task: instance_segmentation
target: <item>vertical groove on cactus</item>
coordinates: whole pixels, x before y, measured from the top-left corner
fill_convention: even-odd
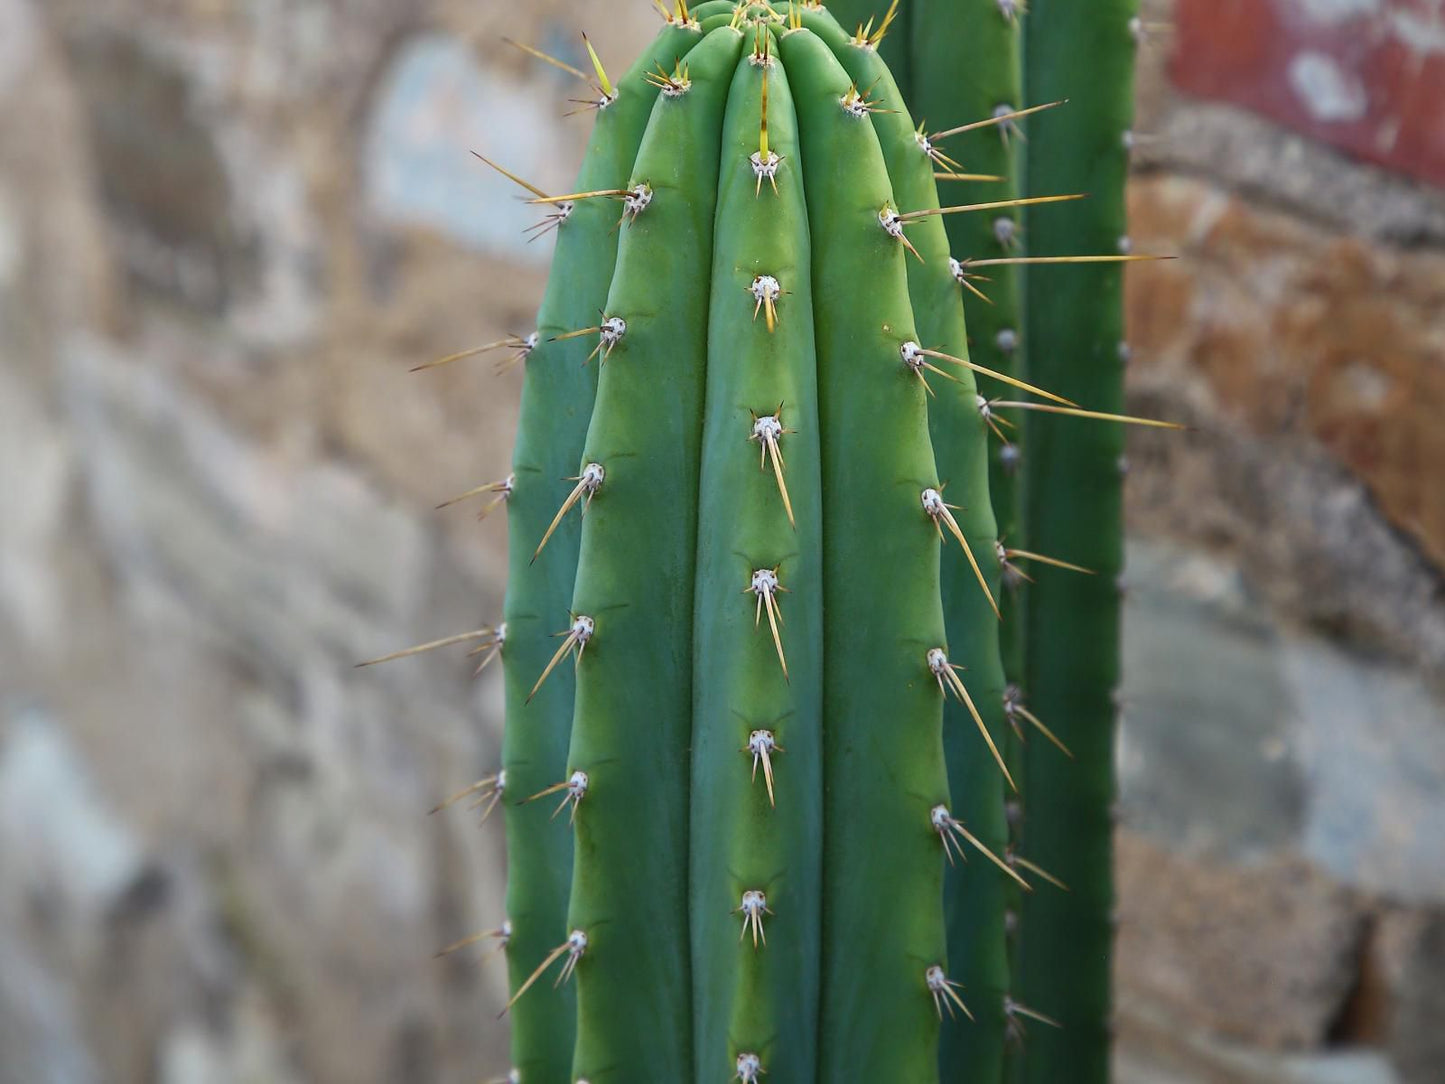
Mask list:
[[[820,978],[823,642],[822,519],[811,265],[797,122],[789,82],[771,34],[752,35],[732,80],[723,128],[712,275],[694,627],[694,684],[690,877],[695,1039],[694,1080],[720,1080],[750,1054],[773,1080],[815,1080]],[[776,634],[789,670],[786,677],[773,639],[770,606],[786,617]]]
[[[1117,579],[1122,569],[1122,428],[1063,417],[1029,419],[1028,485],[1030,549],[1074,560],[1098,573],[1090,577],[1043,566],[1029,597],[1028,680],[1033,712],[1052,726],[1077,759],[1068,761],[1046,742],[1031,742],[1025,755],[1027,798],[1021,838],[1030,858],[1069,885],[1071,893],[1037,891],[1024,901],[1021,918],[1018,997],[1063,1025],[1029,1029],[1022,1080],[1100,1082],[1108,1080],[1109,973],[1111,956],[1113,755],[1119,656]],[[1031,246],[1040,253],[1113,253],[1126,250],[1124,192],[1128,163],[1124,137],[1131,124],[1137,0],[1032,0],[1026,25],[1026,84],[1035,102],[1070,97],[1069,107],[1040,115],[1031,125],[1027,174],[1035,191],[1089,191],[1092,199],[1027,217]],[[1031,377],[1097,410],[1118,412],[1122,406],[1122,265],[1077,268],[1042,266],[1029,268],[1028,336]]]

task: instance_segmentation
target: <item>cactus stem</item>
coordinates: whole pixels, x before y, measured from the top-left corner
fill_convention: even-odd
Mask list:
[[[747,890],[742,893],[739,907],[733,910],[733,914],[743,914],[742,930],[739,937],[739,942],[751,932],[754,950],[761,944],[766,947],[766,936],[763,926],[763,916],[774,914],[768,907],[765,893],[759,890]]]
[[[976,212],[996,209],[1073,201],[1087,198],[1081,193],[1023,198],[1019,199],[935,208],[926,208],[903,213],[898,216],[904,225],[929,216]]]
[[[1011,789],[1018,793],[1018,789],[992,737],[975,704],[958,674],[959,666],[949,662],[946,652],[941,648],[932,648],[927,653],[926,659],[929,669],[935,676],[941,690],[945,696],[950,692],[965,705]]]
[[[1041,733],[1062,752],[1072,760],[1075,756],[1056,734],[1024,705],[1021,698],[1022,694],[1018,686],[1011,683],[1005,690],[1003,697],[1003,704],[1005,715],[1014,731],[1022,742],[1024,734],[1019,723],[1020,719],[1032,726]]]
[[[498,365],[498,372],[504,371],[526,358],[538,344],[538,334],[534,332],[526,336],[510,335],[503,339],[480,346],[461,351],[412,367],[409,372],[418,372],[433,369],[461,360],[498,349],[508,349],[514,351],[514,355]]]
[[[1155,419],[1151,419],[1079,409],[1075,407],[1066,407],[1028,402],[995,400],[988,405],[993,408],[1027,409],[1069,416],[1175,430],[1182,430],[1188,428],[1182,424]]]
[[[355,668],[362,668],[377,665],[443,647],[474,640],[482,640],[487,642],[482,646],[489,649],[494,647],[499,651],[505,638],[505,625],[496,627],[485,626],[476,630],[457,634],[423,644],[411,647],[377,658],[355,664]]]
[[[555,635],[564,637],[564,641],[549,662],[528,696],[527,702],[531,701],[560,661],[575,649],[576,653],[576,663],[579,664],[587,643],[595,632],[595,622],[591,617],[584,615],[575,615],[569,628]]]
[[[481,485],[444,501],[436,506],[437,510],[445,509],[470,498],[493,493],[493,499],[485,504],[484,508],[477,515],[478,520],[485,519],[496,507],[510,498],[515,488],[515,474],[509,474],[505,479]]]
[[[779,490],[790,525],[796,530],[796,522],[784,475],[784,462],[779,445],[781,436],[785,434],[796,433],[795,429],[784,427],[782,419],[783,403],[779,404],[773,415],[760,416],[752,412],[753,423],[749,441],[755,440],[760,443],[760,470],[766,469],[767,461],[771,461]]]
[[[512,923],[508,918],[497,928],[470,935],[452,943],[434,953],[434,959],[443,957],[482,941],[490,939],[497,941],[496,951],[500,951],[506,948],[512,934]]]
[[[948,979],[942,967],[934,964],[925,971],[925,983],[932,996],[940,1021],[946,1009],[951,1020],[953,1018],[955,1005],[971,1022],[974,1017],[956,990],[961,989],[961,984]]]
[[[922,507],[933,521],[940,539],[944,538],[942,526],[946,524],[950,532],[962,548],[978,582],[997,618],[1002,621],[1001,612],[985,577],[952,512],[957,506],[945,503],[939,490],[930,487],[924,489],[921,494]]]
[[[772,731],[765,729],[755,729],[750,732],[747,744],[742,751],[752,755],[752,781],[756,781],[758,765],[761,761],[770,806],[775,807],[772,755],[786,751],[778,744]]]
[[[520,804],[524,804],[565,791],[564,797],[554,811],[551,819],[555,819],[562,809],[570,806],[569,825],[575,824],[576,811],[582,799],[586,796],[589,785],[589,776],[585,771],[574,770],[567,779],[554,784],[524,799]]]
[[[568,511],[581,500],[584,517],[592,499],[605,480],[605,470],[601,464],[590,461],[583,469],[580,475],[566,478],[577,483],[566,498],[550,523],[531,559],[534,564]]]
[[[764,609],[766,609],[772,637],[782,669],[785,680],[789,680],[786,660],[781,640],[779,626],[782,620],[776,594],[788,591],[780,585],[777,569],[756,569],[752,574],[749,586],[744,589],[744,593],[754,593],[757,597],[755,616],[755,628],[759,626]]]
[[[480,822],[484,823],[492,810],[505,793],[505,771],[500,771],[496,774],[486,777],[451,795],[428,811],[431,816],[447,808],[458,801],[476,795],[480,795],[470,808],[474,809],[486,805]]]
[[[962,842],[967,842],[986,857],[1001,870],[1020,885],[1026,891],[1032,891],[1032,887],[1014,870],[971,833],[967,829],[960,820],[954,817],[946,805],[940,804],[933,807],[930,812],[930,821],[941,839],[950,865],[954,863],[955,850],[959,859],[966,861]]]
[[[1020,389],[1067,406],[1077,406],[1072,401],[1005,374],[978,364],[969,360],[919,346],[915,342],[904,346],[912,346],[923,355],[955,364]]]
[[[776,307],[778,298],[784,293],[777,278],[771,275],[760,275],[755,277],[748,289],[756,301],[754,316],[755,321],[760,310],[765,312],[766,329],[771,333],[776,329],[777,320]]]
[[[929,139],[935,142],[962,133],[995,125],[1010,126],[1017,120],[1030,115],[1067,104],[1068,98],[1018,110],[1009,110],[1002,112],[997,112],[989,118],[930,135]]]
[[[1065,892],[1071,891],[1065,883],[1035,863],[1014,853],[1011,845],[1006,852],[1006,860],[1012,865],[1016,865],[1037,876]]]
[[[574,928],[563,943],[552,950],[543,960],[507,1003],[499,1017],[511,1009],[520,998],[553,963],[565,954],[567,958],[553,986],[559,986],[570,978],[588,945],[588,938],[586,932]]]

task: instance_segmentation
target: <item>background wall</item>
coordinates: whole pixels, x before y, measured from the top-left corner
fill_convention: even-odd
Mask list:
[[[476,148],[553,191],[569,185],[590,122],[561,116],[572,81],[500,44],[503,33],[575,57],[578,28],[619,68],[656,21],[644,2],[501,5],[441,0],[0,0],[0,1083],[466,1082],[505,1069],[501,960],[480,948],[433,961],[435,949],[502,919],[500,828],[458,810],[427,817],[434,801],[496,767],[500,676],[441,653],[360,672],[354,661],[483,623],[500,611],[504,527],[438,501],[506,473],[521,371],[497,377],[486,359],[410,376],[409,365],[530,328],[549,253],[518,235],[533,215],[466,152]],[[1437,1081],[1445,1060],[1445,494],[1445,196],[1422,181],[1445,169],[1440,114],[1408,105],[1443,85],[1445,18],[1440,0],[1154,4],[1144,48],[1133,245],[1185,258],[1131,270],[1132,407],[1192,423],[1185,435],[1140,435],[1131,447],[1128,684],[1120,762],[1119,1080],[1128,1082]],[[1240,21],[1268,9],[1270,53]]]

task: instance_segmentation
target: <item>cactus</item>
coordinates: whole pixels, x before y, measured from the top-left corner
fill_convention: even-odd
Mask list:
[[[1129,422],[1027,382],[997,332],[1021,328],[1019,270],[1001,264],[985,362],[971,358],[963,292],[976,287],[954,256],[1012,242],[1016,210],[1078,200],[1065,189],[1022,199],[1015,181],[972,203],[939,202],[937,172],[959,184],[958,153],[1014,179],[1019,146],[1001,141],[1021,99],[1017,12],[996,0],[922,1],[901,21],[897,3],[851,33],[819,3],[677,2],[659,35],[615,85],[592,50],[589,80],[597,120],[576,192],[552,196],[520,180],[557,234],[556,260],[534,333],[480,349],[510,348],[527,374],[512,475],[470,492],[508,505],[511,555],[504,624],[412,650],[472,639],[503,663],[507,708],[502,771],[462,792],[504,804],[509,858],[508,918],[498,929],[510,970],[514,1082],[570,1082],[1003,1080],[1010,1034],[1058,995],[1066,1023],[1078,1018],[1029,936],[1011,962],[1005,920],[1044,869],[1017,856],[1005,822],[1005,797],[1026,774],[1067,790],[1069,765],[1007,738],[1019,710],[1006,681],[1063,652],[1058,637],[1033,639],[1001,582],[1007,566],[995,512],[1020,532],[1025,505],[1015,476],[990,470],[990,433],[1040,410]],[[957,127],[932,136],[912,118],[890,56],[924,106]],[[1029,616],[1086,627],[1089,615],[1061,613],[1041,584]],[[1108,931],[1070,956],[1094,984]],[[1078,742],[1107,778],[1107,736]],[[1024,918],[1079,929],[1062,896],[1048,919]],[[1112,393],[1083,384],[1078,401],[1113,408]],[[980,396],[975,375],[1012,396],[1001,406]],[[1079,871],[1080,884],[1108,886],[1105,868]],[[1095,1031],[1086,1025],[1072,1054],[1089,1057]],[[946,152],[940,142],[968,130],[983,134]],[[974,79],[964,96],[949,73],[963,67]],[[1053,509],[1033,511],[1066,543]],[[1117,551],[1117,521],[1102,550]]]

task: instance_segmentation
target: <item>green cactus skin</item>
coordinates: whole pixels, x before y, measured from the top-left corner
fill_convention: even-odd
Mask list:
[[[1020,1079],[1031,1083],[1067,1079],[1085,1084],[1108,1080],[1113,890],[1112,881],[1115,697],[1119,674],[1119,602],[1116,585],[1123,565],[1121,456],[1125,445],[1122,427],[1064,418],[1030,420],[1026,466],[1031,550],[1067,557],[1096,571],[1092,577],[1040,567],[1028,607],[1028,677],[1033,710],[1054,728],[1077,758],[1066,761],[1044,742],[1031,742],[1025,755],[1026,801],[1021,843],[1029,857],[1071,886],[1071,893],[1037,891],[1024,901],[1021,917],[1017,990],[1021,1001],[1056,1018],[1062,1027],[1030,1027]],[[1033,0],[1026,22],[1026,83],[1035,102],[1070,97],[1069,106],[1034,117],[1028,147],[1028,182],[1037,191],[1087,191],[1093,198],[1028,216],[1029,241],[1038,252],[1118,252],[1127,231],[1124,194],[1128,163],[1124,137],[1132,122],[1137,0]],[[1052,390],[1103,411],[1120,411],[1123,399],[1123,267],[1104,265],[1086,268],[1030,267],[1027,336],[1032,377]]]
[[[563,478],[576,472],[595,395],[598,366],[583,364],[592,344],[579,340],[552,341],[553,337],[593,323],[606,298],[617,250],[616,205],[603,201],[579,201],[558,231],[553,271],[538,316],[538,342],[528,356],[509,501],[509,566],[504,657],[507,725],[502,749],[508,802],[504,805],[508,852],[507,908],[511,931],[506,947],[512,988],[517,989],[543,956],[563,938],[572,864],[572,836],[548,821],[548,811],[539,804],[519,805],[512,799],[536,793],[563,776],[572,724],[574,685],[570,669],[562,666],[529,703],[529,691],[555,649],[549,635],[563,624],[571,600],[581,531],[576,517],[563,523],[534,563],[531,555],[572,485]],[[668,26],[617,84],[618,100],[599,112],[579,181],[579,190],[618,188],[627,182],[657,91],[643,76],[659,62],[669,62],[701,38],[700,32]],[[541,984],[512,1009],[512,1059],[525,1080],[563,1080],[570,1074],[574,1003],[572,987]]]
[[[1007,880],[986,860],[952,864],[947,871],[947,916],[950,950],[948,974],[963,984],[975,1022],[960,1014],[944,1017],[941,1065],[944,1080],[999,1079],[1003,1056],[1002,998],[1009,982],[1003,927]],[[987,430],[976,408],[973,373],[957,368],[954,381],[937,379],[928,407],[931,436],[939,473],[951,501],[961,504],[956,519],[996,598],[999,587],[994,514],[988,501],[968,495],[987,493]],[[999,627],[963,551],[950,539],[943,552],[942,584],[950,658],[966,667],[966,684],[997,745],[1002,746],[1005,733],[1002,705],[1004,681],[999,652]],[[894,191],[904,209],[939,206],[932,161],[921,142],[890,74],[872,48],[829,37],[857,86],[870,87],[885,109],[872,117],[883,146]],[[965,706],[952,699],[945,708],[944,736],[953,813],[995,854],[1003,855],[1006,836],[1003,814],[1003,777],[984,746]],[[958,286],[949,270],[949,241],[942,216],[924,219],[908,230],[922,260],[908,260],[909,287],[921,343],[955,357],[969,358],[968,336]],[[977,215],[953,215],[950,220],[978,220]]]
[[[739,1055],[753,1053],[767,1066],[770,1079],[812,1081],[817,1073],[815,1034],[819,1009],[822,869],[822,515],[811,262],[795,115],[786,70],[774,61],[767,70],[768,151],[781,157],[777,189],[755,174],[749,158],[759,151],[764,82],[755,37],[733,77],[723,129],[712,278],[694,627],[694,686],[691,833],[691,924],[694,973],[695,1080],[722,1080]],[[791,679],[785,679],[766,618],[757,621],[759,598],[742,592],[759,570],[775,570],[783,589],[781,634]],[[782,433],[776,438],[790,504],[786,504],[765,443],[780,403]],[[738,913],[746,892],[763,892],[758,927]],[[759,310],[769,277],[778,283],[777,321]],[[746,752],[754,742],[777,744],[784,753]],[[769,35],[764,55],[776,58],[777,42]]]

